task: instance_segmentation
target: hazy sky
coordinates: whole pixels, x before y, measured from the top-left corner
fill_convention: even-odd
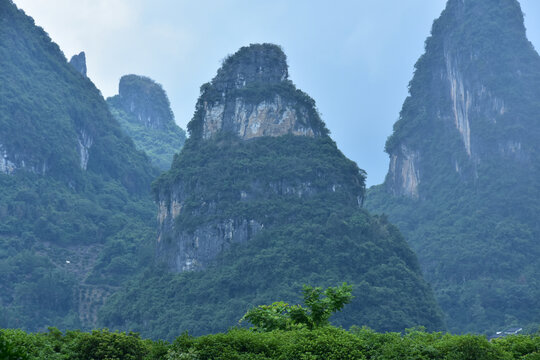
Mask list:
[[[148,76],[161,83],[168,94],[178,124],[184,129],[193,114],[200,85],[212,79],[225,56],[250,43],[272,42],[282,46],[288,57],[291,81],[314,98],[332,137],[345,154],[368,172],[368,186],[383,182],[388,166],[388,158],[383,149],[407,93],[407,85],[411,78],[414,64],[423,51],[423,45],[434,19],[444,10],[445,0],[229,0],[13,0],[17,5],[35,19],[36,24],[43,27],[60,47],[68,59],[74,54],[84,50],[87,58],[88,75],[106,97],[116,94],[120,76],[131,73]],[[540,0],[521,0],[529,37],[538,50],[540,46]]]

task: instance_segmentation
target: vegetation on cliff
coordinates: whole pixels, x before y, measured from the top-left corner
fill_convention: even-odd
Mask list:
[[[157,173],[143,153],[138,151],[109,112],[104,99],[93,84],[69,65],[57,45],[52,42],[46,33],[10,1],[0,1],[0,8],[0,301],[0,326],[37,331],[52,325],[62,328],[90,328],[95,325],[97,309],[121,283],[141,270],[139,264],[151,262],[155,207],[150,196],[150,183]]]
[[[540,288],[537,280],[540,276],[540,229],[538,219],[540,215],[540,164],[538,115],[540,107],[540,58],[526,37],[520,5],[514,0],[482,0],[466,2],[451,0],[439,19],[434,22],[431,36],[426,40],[426,51],[416,65],[415,75],[410,84],[410,96],[405,100],[401,114],[385,147],[395,163],[408,164],[394,177],[405,183],[406,174],[418,174],[418,199],[393,195],[399,193],[391,170],[384,184],[370,189],[366,201],[366,207],[373,212],[386,214],[401,230],[418,256],[426,278],[433,286],[438,301],[445,313],[449,329],[458,332],[487,332],[510,326],[523,326],[540,318]],[[404,147],[417,154],[414,159],[402,151]]]
[[[155,273],[147,272],[113,296],[101,310],[102,326],[139,331],[145,336],[170,339],[182,328],[198,335],[227,330],[251,305],[283,299],[290,303],[296,303],[301,285],[305,283],[327,286],[344,281],[354,286],[354,299],[349,307],[335,317],[334,322],[343,326],[366,325],[379,330],[400,330],[421,324],[433,330],[444,327],[430,289],[422,279],[417,261],[398,231],[382,217],[373,217],[361,208],[365,187],[365,172],[342,154],[328,136],[263,136],[247,140],[240,139],[233,131],[224,128],[209,139],[190,136],[181,152],[176,156],[170,171],[163,174],[152,184],[156,199],[164,209],[176,206],[181,209],[170,223],[164,223],[158,243],[158,259],[166,263]],[[203,257],[209,247],[219,249],[218,255],[198,271],[189,271],[177,274],[167,272],[181,270],[177,263],[179,255],[178,244],[180,236],[185,245]],[[259,230],[250,234],[250,238],[239,242],[227,240],[227,232],[235,232],[234,224],[259,223]],[[258,65],[267,70],[254,74],[279,81],[287,67],[274,68]],[[197,234],[213,234],[204,246]],[[239,78],[234,74],[225,74],[220,70],[216,78]],[[220,231],[221,224],[232,224],[230,230]],[[254,47],[255,55],[261,56],[259,45]],[[275,51],[275,45],[264,45]],[[201,120],[195,115],[192,123]],[[218,81],[215,86],[227,86]]]

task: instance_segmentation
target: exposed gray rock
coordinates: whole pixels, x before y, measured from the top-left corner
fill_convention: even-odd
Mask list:
[[[160,233],[157,245],[157,253],[160,259],[164,260],[170,269],[176,272],[199,270],[205,268],[220,252],[229,248],[232,243],[243,243],[248,241],[259,231],[263,228],[263,225],[254,220],[240,219],[228,219],[227,221],[207,224],[199,227],[192,233],[185,231],[180,231],[173,239],[168,237],[162,238]]]
[[[77,137],[79,148],[80,162],[80,166],[82,170],[86,170],[89,158],[89,150],[93,143],[93,138],[83,129],[78,133]]]
[[[15,164],[10,160],[6,150],[2,148],[2,144],[0,144],[0,172],[7,174],[12,174],[16,169],[16,164]]]
[[[11,154],[5,149],[0,142],[0,172],[5,174],[10,175],[21,169],[32,172],[36,174],[44,175],[48,169],[47,161],[43,161],[39,163],[34,163],[30,164],[24,160],[27,156],[23,154],[15,153],[17,154]]]
[[[208,139],[222,131],[234,133],[242,139],[250,139],[262,136],[278,136],[289,134],[314,137],[328,134],[311,98],[296,88],[288,78],[288,68],[285,55],[279,46],[268,44],[253,44],[248,47],[244,47],[226,59],[212,82],[201,86],[201,96],[196,106],[197,111],[190,128],[193,136]]]
[[[172,271],[178,272],[196,270],[201,270],[208,266],[217,255],[234,243],[241,243],[251,240],[265,225],[251,218],[232,218],[207,222],[199,226],[193,231],[188,231],[178,226],[176,220],[185,208],[185,203],[189,196],[189,186],[179,181],[175,186],[173,192],[168,195],[164,194],[160,197],[158,214],[157,218],[158,224],[157,257],[164,261]],[[304,198],[316,195],[322,189],[317,189],[315,185],[310,182],[301,182],[293,183],[281,181],[272,183],[253,182],[250,187],[240,191],[239,201],[246,202],[268,199],[284,196],[292,196],[296,198]],[[210,203],[201,203],[197,214],[202,218],[212,218],[216,213],[216,202]],[[329,188],[321,191],[335,192],[344,186],[336,182]],[[357,195],[352,193],[351,202],[360,201],[353,198]]]
[[[288,77],[286,57],[280,47],[270,44],[256,44],[245,47],[226,59],[211,83],[202,86],[194,117],[188,126],[191,133],[191,143],[198,142],[203,146],[221,133],[233,134],[238,138],[246,141],[267,136],[276,137],[286,135],[313,137],[327,136],[328,132],[317,111],[313,100],[295,87]],[[242,243],[248,241],[263,228],[271,226],[264,217],[255,219],[251,214],[239,216],[223,216],[217,209],[221,204],[219,198],[199,202],[191,195],[199,190],[200,179],[195,176],[185,179],[180,177],[168,189],[159,189],[157,195],[159,206],[158,220],[159,230],[157,245],[157,256],[168,264],[169,269],[176,272],[205,269],[219,253],[234,243]],[[364,192],[361,179],[351,184],[348,179],[333,178],[333,174],[319,173],[296,179],[280,180],[265,178],[252,180],[238,191],[236,200],[230,201],[248,202],[286,198],[294,201],[311,197],[322,192],[335,193],[346,193],[346,201],[353,206],[361,206]],[[179,221],[181,217],[198,218],[199,223],[189,229],[183,228]],[[358,174],[358,180],[364,175]]]
[[[402,145],[400,153],[396,152],[391,154],[391,158],[389,172],[386,180],[394,194],[395,195],[403,195],[414,198],[418,198],[418,186],[420,182],[419,159],[420,155],[418,151],[409,150],[406,145]]]

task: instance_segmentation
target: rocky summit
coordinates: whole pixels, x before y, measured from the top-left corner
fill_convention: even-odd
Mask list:
[[[122,76],[119,83],[119,94],[115,97],[111,99],[120,108],[126,112],[133,115],[138,122],[149,128],[162,128],[166,127],[172,123],[174,124],[174,116],[170,108],[169,100],[161,85],[157,83],[148,77],[131,74]]]
[[[286,135],[327,138],[327,131],[317,111],[313,100],[295,87],[288,77],[286,57],[280,47],[272,44],[257,44],[242,48],[226,59],[211,83],[202,86],[194,117],[188,125],[193,143],[209,147],[217,137],[231,136],[238,141],[265,137],[276,137]],[[190,232],[177,226],[178,217],[200,189],[193,187],[191,181],[181,176],[176,184],[156,185],[156,194],[160,210],[158,216],[159,227],[158,248],[159,256],[167,262],[171,268],[178,272],[204,268],[222,251],[234,243],[242,243],[248,241],[264,227],[264,221],[250,217],[231,217],[218,221],[212,221]],[[256,183],[248,183],[237,193],[238,201],[243,202],[267,197],[271,194],[288,194],[300,197],[308,197],[320,191],[333,191],[337,188],[348,190],[350,204],[358,206],[362,203],[364,175],[354,170],[351,178],[341,179],[330,173],[323,175],[333,182],[324,189],[318,189],[310,179],[297,177],[288,180],[280,179],[270,181],[261,177]],[[216,213],[218,199],[209,199],[208,203],[197,204],[201,208],[195,211],[207,214]],[[217,178],[211,172],[204,176]],[[234,178],[240,174],[229,174]]]
[[[214,79],[201,87],[201,95],[196,107],[195,117],[190,125],[191,134],[196,138],[209,139],[222,130],[234,133],[244,140],[262,136],[278,136],[289,134],[316,137],[327,133],[315,108],[313,100],[296,88],[288,78],[288,67],[285,55],[279,46],[268,44],[256,44],[242,48],[236,53],[226,58]]]

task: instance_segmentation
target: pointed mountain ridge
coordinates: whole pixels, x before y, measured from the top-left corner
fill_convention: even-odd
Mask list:
[[[84,51],[83,51],[78,54],[74,55],[73,55],[69,62],[69,64],[73,66],[76,70],[86,77],[87,75],[86,55]]]

